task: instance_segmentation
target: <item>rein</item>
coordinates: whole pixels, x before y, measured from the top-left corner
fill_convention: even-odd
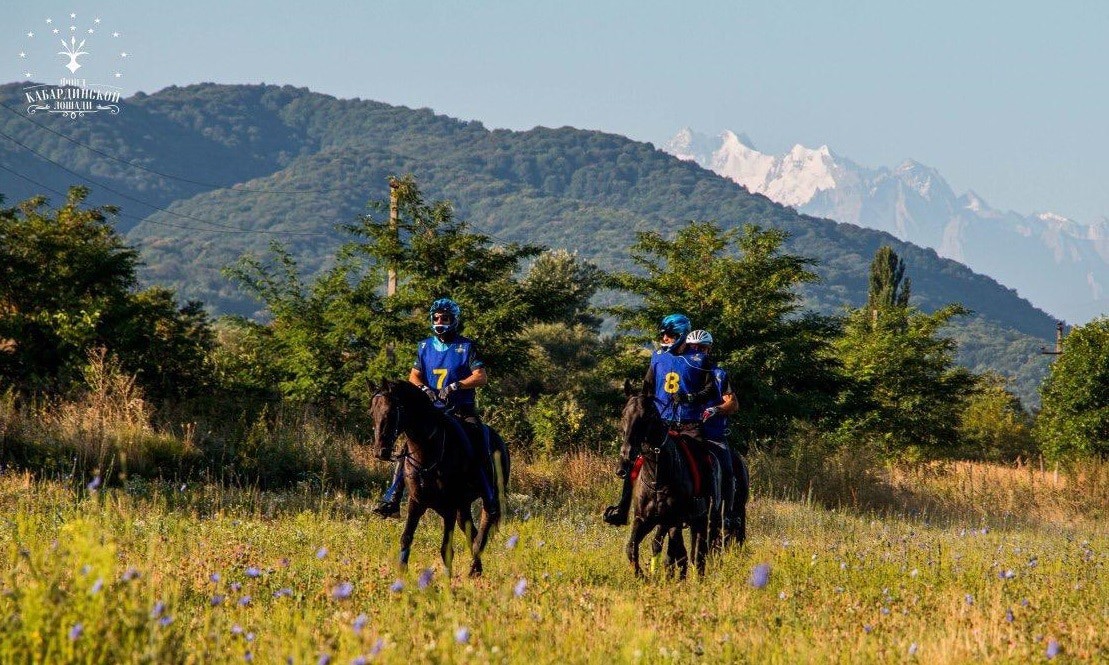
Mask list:
[[[424,476],[435,470],[444,459],[446,450],[446,430],[440,425],[434,425],[426,440],[429,441],[434,438],[436,429],[441,433],[438,458],[428,466],[423,466],[412,453],[408,445],[404,446],[401,453],[390,457],[390,461],[403,462],[406,468],[413,468],[414,474],[404,474],[409,477]],[[394,399],[391,411],[392,429],[388,433],[394,447],[402,431],[402,424],[404,420],[404,404],[400,399]],[[385,396],[383,392],[376,392],[372,399]],[[412,437],[405,432],[411,442]]]

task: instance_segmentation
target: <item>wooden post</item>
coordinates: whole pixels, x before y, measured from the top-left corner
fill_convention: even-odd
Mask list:
[[[393,241],[398,241],[399,225],[399,182],[394,178],[389,178],[390,198],[389,227]],[[395,266],[391,263],[387,269],[386,297],[395,295],[397,287],[397,277]],[[395,345],[393,341],[388,341],[385,349],[388,362],[392,364],[395,360]]]

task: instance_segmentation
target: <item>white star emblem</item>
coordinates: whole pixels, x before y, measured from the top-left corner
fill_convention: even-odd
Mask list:
[[[90,28],[87,31],[88,34],[94,34],[94,29]]]
[[[113,38],[118,38],[120,35],[120,33],[118,32],[113,32],[112,35]]]
[[[31,78],[32,77],[32,73],[30,72],[24,72],[24,76],[27,78]]]
[[[75,19],[77,15],[75,13],[71,13],[70,16],[71,19]]]
[[[77,31],[76,30],[76,26],[71,25],[69,28],[71,32]]]
[[[114,77],[116,78],[120,78],[122,75],[122,73],[117,71],[117,72],[114,73]]]
[[[52,18],[48,18],[44,21],[48,24],[50,24],[53,22]]]
[[[24,52],[20,52],[19,55],[20,58],[26,58],[26,53]]]
[[[34,33],[32,32],[28,32],[27,35],[27,37],[32,38],[34,37]]]
[[[98,24],[101,23],[101,19],[98,17],[94,19],[94,23]]]
[[[52,31],[53,34],[57,34],[59,33],[59,29],[55,28]]]
[[[121,58],[125,58],[128,57],[129,54],[126,52],[121,52],[120,55]]]

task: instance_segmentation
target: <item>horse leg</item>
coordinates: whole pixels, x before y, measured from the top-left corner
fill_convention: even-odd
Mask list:
[[[628,558],[637,577],[643,577],[643,573],[639,563],[639,552],[641,542],[656,524],[652,521],[649,521],[637,516],[633,522],[630,536],[626,547],[626,551]]]
[[[651,549],[651,567],[652,571],[655,569],[660,558],[667,532],[661,525],[654,531]],[[669,567],[674,564],[670,557],[670,552],[668,547],[667,553],[667,557],[663,563],[664,566]]]
[[[443,523],[443,532],[440,550],[442,560],[444,564],[448,580],[451,576],[453,555],[452,538],[457,516],[456,511],[447,510],[442,513]]]
[[[472,544],[472,548],[473,562],[471,566],[470,575],[476,577],[481,575],[483,569],[481,559],[481,555],[486,545],[491,532],[500,521],[500,512],[491,514],[484,504],[483,505],[480,523],[478,527],[476,536]]]
[[[400,543],[401,547],[400,551],[399,562],[402,569],[407,569],[411,546],[417,526],[427,507],[413,500],[410,493],[405,525],[400,538]]]
[[[459,528],[464,534],[467,540],[468,547],[472,555],[476,538],[476,527],[469,506],[462,506],[457,511],[457,521]],[[478,561],[476,575],[473,569],[473,563],[470,571],[471,575],[475,576],[481,574],[481,565]]]
[[[745,460],[736,454],[735,464],[736,472],[736,488],[733,509],[733,517],[735,538],[739,545],[744,545],[746,538],[746,528],[747,506],[750,494],[750,486],[749,471]]]
[[[692,520],[690,524],[690,528],[694,562],[696,568],[699,575],[704,576],[708,547],[708,519],[706,515]]]
[[[687,576],[688,564],[688,553],[685,546],[682,525],[670,527],[668,532],[669,536],[668,546],[667,561],[670,568],[677,567],[679,579],[683,579]]]

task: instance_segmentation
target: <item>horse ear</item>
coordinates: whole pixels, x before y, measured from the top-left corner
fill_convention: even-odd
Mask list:
[[[626,397],[631,397],[637,392],[634,384],[631,379],[625,379],[624,386],[624,392]]]
[[[645,379],[642,384],[642,389],[641,394],[645,396],[652,396],[653,392],[653,386],[649,384]]]
[[[372,379],[367,378],[366,383],[369,394],[373,395],[373,394],[377,393],[379,388],[375,384]]]

